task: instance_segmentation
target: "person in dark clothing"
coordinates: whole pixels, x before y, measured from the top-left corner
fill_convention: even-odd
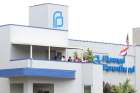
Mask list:
[[[72,62],[72,58],[70,56],[68,59],[68,62]]]

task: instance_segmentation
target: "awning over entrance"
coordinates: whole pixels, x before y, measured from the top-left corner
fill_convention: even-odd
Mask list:
[[[37,68],[15,68],[13,69],[4,69],[0,70],[0,77],[46,77],[57,78],[61,78],[74,79],[75,77],[75,71],[73,70],[65,70],[55,69],[51,69]]]

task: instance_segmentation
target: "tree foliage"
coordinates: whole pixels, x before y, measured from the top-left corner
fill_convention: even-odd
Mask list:
[[[76,52],[74,52],[74,58],[78,57],[78,53]]]
[[[131,81],[127,79],[124,83],[119,83],[119,85],[116,85],[112,86],[112,88],[114,91],[114,93],[136,93],[136,91],[133,87],[129,82]]]
[[[119,85],[112,85],[108,83],[104,83],[103,85],[104,85],[103,89],[103,93],[136,93],[136,91],[134,87],[130,84],[130,80],[127,79],[124,83],[119,83]]]
[[[88,61],[89,62],[93,62],[94,57],[93,52],[93,51],[88,48],[84,54],[84,56]]]

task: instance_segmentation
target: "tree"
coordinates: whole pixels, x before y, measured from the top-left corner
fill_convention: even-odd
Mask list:
[[[89,62],[93,62],[94,56],[93,55],[93,51],[88,48],[86,52],[85,51],[84,56],[88,61]]]
[[[114,93],[136,93],[136,91],[132,86],[131,84],[130,86],[130,80],[127,79],[124,83],[119,83],[119,85],[113,85],[112,88],[114,91]]]
[[[76,52],[74,52],[74,58],[78,57],[78,53]]]

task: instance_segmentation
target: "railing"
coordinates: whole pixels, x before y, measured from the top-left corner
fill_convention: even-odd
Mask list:
[[[30,60],[32,58],[18,58],[16,59],[12,59],[9,61],[15,61],[26,60]]]
[[[73,61],[69,62],[71,61],[67,61],[55,60],[48,60],[38,59],[26,58],[19,58],[15,59],[11,59],[10,61],[12,62],[16,61],[29,60],[35,60],[42,61],[46,62],[44,61],[49,62],[47,61],[52,62],[61,62],[74,63],[80,63],[85,64],[86,63],[90,63],[97,64],[94,62],[85,62],[81,61],[77,62]]]
[[[32,65],[31,60],[32,59],[12,59],[14,60],[10,60],[9,64],[8,62],[9,68],[24,68],[31,67],[31,63]]]
[[[41,68],[56,69],[60,69],[69,70],[73,70],[79,68],[77,67],[82,65],[80,64],[78,64],[76,62],[69,62],[60,61],[46,60],[41,60],[27,59],[22,59],[24,60],[20,59],[22,60],[18,59],[16,60],[15,58],[13,61],[12,59],[10,63],[9,61],[9,67],[12,68]],[[73,64],[75,63],[76,63],[77,64]]]
[[[103,67],[100,65],[94,65],[94,64],[93,62],[91,63],[87,62],[89,63],[77,62],[72,62],[62,61],[46,60],[37,60],[26,58],[28,59],[24,58],[20,59],[18,58],[19,59],[15,59],[9,60],[11,61],[7,63],[2,66],[0,64],[0,69],[8,69],[23,68],[31,68],[46,69],[53,69],[64,70],[68,70],[81,71],[81,70],[83,67],[84,66],[88,65],[93,64],[93,65],[90,66]]]

